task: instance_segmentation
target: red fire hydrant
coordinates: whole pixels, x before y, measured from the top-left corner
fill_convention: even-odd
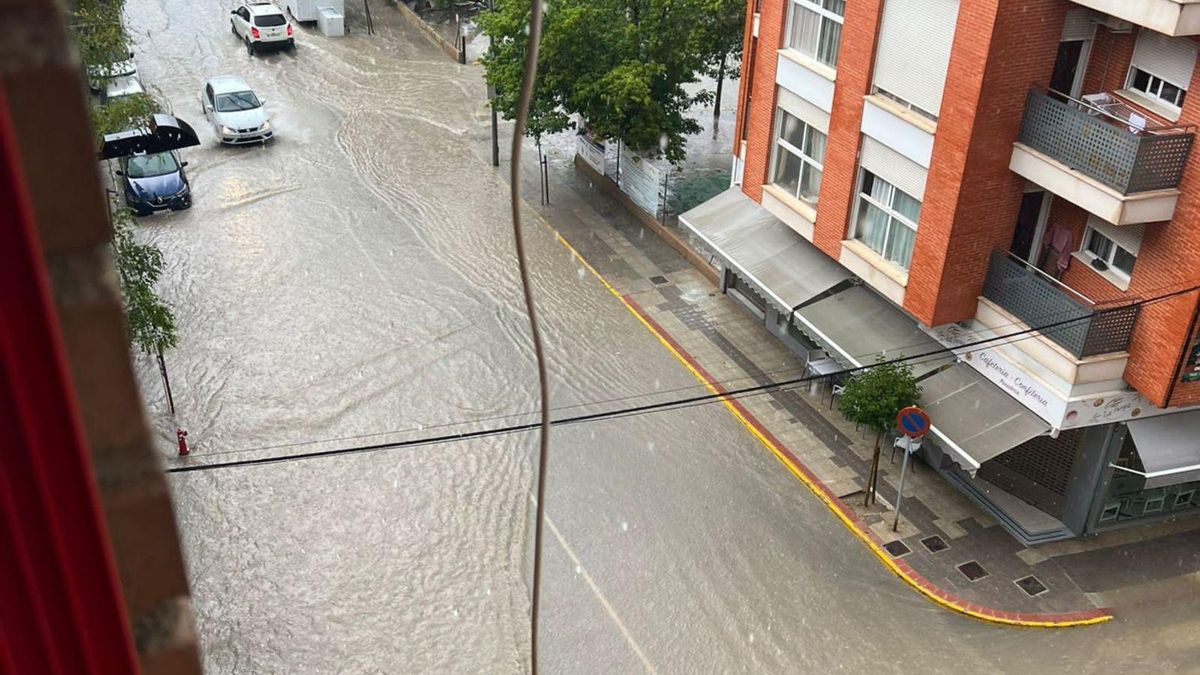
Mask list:
[[[177,431],[178,449],[178,456],[186,456],[190,453],[187,443],[186,438],[188,434],[184,429],[178,427]]]

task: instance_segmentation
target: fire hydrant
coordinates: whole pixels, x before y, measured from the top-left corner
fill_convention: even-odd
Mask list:
[[[188,434],[184,429],[178,427],[177,431],[178,449],[178,456],[186,456],[190,453],[187,443],[186,438]]]

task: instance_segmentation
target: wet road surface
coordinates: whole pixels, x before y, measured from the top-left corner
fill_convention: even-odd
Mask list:
[[[487,120],[479,70],[451,63],[386,6],[374,7],[379,34],[331,40],[304,28],[296,52],[250,57],[228,31],[228,6],[216,0],[129,0],[127,11],[143,76],[201,135],[203,147],[187,150],[195,207],[139,221],[139,235],[160,245],[169,263],[161,292],[175,308],[182,342],[168,357],[180,424],[190,430],[194,463],[341,447],[528,421],[537,401],[534,374],[511,247],[506,183],[475,155],[476,137]],[[716,405],[556,429],[549,489],[543,646],[545,672],[806,672],[836,670],[971,672],[1090,670],[1196,662],[1196,610],[1130,598],[1121,619],[1099,628],[1054,632],[996,628],[938,610],[890,576],[735,420]],[[212,673],[522,672],[526,661],[532,436],[513,435],[392,451],[171,476],[205,666]],[[556,407],[699,393],[695,380],[543,228],[530,226],[529,247],[547,337]],[[242,74],[266,101],[278,138],[266,147],[220,148],[199,113],[202,82],[223,73]],[[169,454],[175,437],[152,362],[138,361],[153,428]]]

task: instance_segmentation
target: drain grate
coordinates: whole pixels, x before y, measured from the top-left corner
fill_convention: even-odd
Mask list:
[[[931,553],[937,553],[946,550],[950,548],[943,538],[937,535],[934,535],[923,539],[919,542]]]
[[[974,582],[991,575],[983,566],[976,561],[972,560],[961,564],[955,567],[959,572],[970,581]]]
[[[669,280],[665,276],[659,275],[649,277],[649,280],[656,285],[663,285],[669,283]]]
[[[1045,593],[1049,590],[1036,576],[1032,575],[1013,581],[1024,593],[1031,597],[1035,597]]]
[[[911,553],[911,549],[903,542],[899,540],[896,540],[883,545],[883,548],[894,558],[899,558]]]

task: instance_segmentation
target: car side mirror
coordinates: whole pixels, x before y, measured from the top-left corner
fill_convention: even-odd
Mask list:
[[[180,166],[183,167],[187,167],[189,164],[189,162],[187,161],[183,161]]]
[[[236,9],[235,10],[231,10],[230,14],[232,15],[236,15],[238,13]]]
[[[260,107],[265,106],[267,103],[267,99],[263,98],[258,99],[260,103]]]
[[[115,175],[119,176],[123,176],[126,174],[121,170],[116,170],[115,173]]]
[[[130,59],[133,59],[134,57],[134,52],[131,50],[128,55]]]

